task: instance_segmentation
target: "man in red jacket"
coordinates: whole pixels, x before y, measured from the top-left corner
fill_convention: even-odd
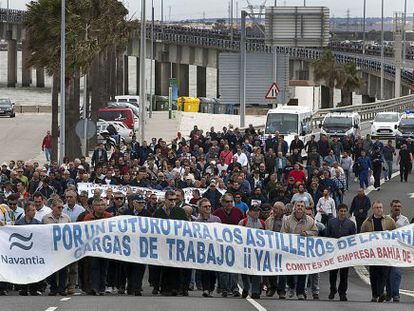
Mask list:
[[[216,210],[213,215],[219,217],[222,223],[232,225],[238,225],[240,221],[244,218],[243,212],[238,208],[234,207],[234,200],[232,195],[226,192],[221,199],[221,203],[223,207]],[[219,288],[221,289],[222,297],[227,297],[228,292],[233,292],[233,297],[239,297],[240,295],[237,286],[237,274],[224,272],[219,272]]]
[[[46,135],[43,139],[42,144],[42,151],[44,151],[47,163],[48,162],[50,162],[52,147],[52,137],[50,133],[50,131],[47,131]]]

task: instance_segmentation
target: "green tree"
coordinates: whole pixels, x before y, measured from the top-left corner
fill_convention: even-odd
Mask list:
[[[339,84],[342,78],[342,72],[343,70],[340,64],[337,63],[332,51],[328,49],[324,51],[323,56],[319,59],[313,62],[312,65],[314,69],[314,75],[315,81],[322,83],[329,88],[329,103],[328,107],[333,107],[333,100],[334,88],[339,86]]]
[[[344,64],[342,67],[340,81],[339,83],[342,90],[342,106],[352,105],[352,92],[358,89],[363,85],[363,81],[359,74],[355,64],[353,62],[348,64]]]
[[[81,155],[80,142],[75,132],[76,122],[80,119],[79,108],[79,80],[81,76],[89,71],[91,65],[100,54],[112,46],[116,46],[120,49],[125,48],[129,36],[130,28],[126,17],[128,12],[121,2],[114,0],[66,0],[66,74],[65,78],[66,86],[65,92],[66,96],[65,112],[66,154],[70,159]],[[26,25],[31,53],[29,64],[34,67],[45,68],[48,74],[54,76],[54,83],[57,83],[60,69],[60,32],[61,0],[38,0],[30,2],[27,6]],[[57,94],[52,94],[55,115],[52,116],[52,132],[54,132],[54,141],[57,141]],[[57,92],[58,88],[54,86],[53,92]]]

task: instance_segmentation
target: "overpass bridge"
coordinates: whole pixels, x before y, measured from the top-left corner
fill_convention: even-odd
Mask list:
[[[189,65],[197,65],[197,96],[201,97],[206,96],[206,68],[210,67],[219,70],[218,55],[224,52],[232,52],[236,53],[240,51],[240,34],[236,31],[232,39],[228,31],[222,30],[215,30],[197,29],[176,25],[164,25],[156,24],[154,28],[155,88],[155,93],[159,95],[168,95],[169,79],[172,75],[179,80],[179,94],[188,95],[189,91]],[[0,38],[6,39],[8,46],[8,86],[15,86],[17,82],[16,42],[22,41],[22,86],[30,86],[30,69],[24,66],[26,56],[29,52],[25,43],[24,16],[26,11],[0,9]],[[310,63],[321,57],[323,50],[310,48],[272,47],[266,45],[263,37],[247,38],[246,46],[247,52],[256,53],[270,53],[274,52],[289,55],[290,61],[290,79],[313,79],[313,73]],[[343,45],[332,44],[333,53],[339,63],[347,63],[354,62],[363,73],[363,78],[367,82],[361,90],[362,93],[371,97],[379,97],[380,82],[381,60],[377,55],[362,55],[362,48],[354,47],[350,53],[345,50]],[[392,57],[387,57],[384,62],[385,82],[385,99],[393,98],[395,93],[394,84],[396,70]],[[401,95],[408,95],[414,80],[412,69],[414,65],[412,54],[408,53],[405,67],[401,72]],[[131,35],[125,55],[139,57],[139,50],[140,32],[138,28]],[[147,55],[150,55],[151,39],[151,24],[147,23]],[[40,82],[37,86],[42,86],[42,79],[43,69],[38,69]],[[124,81],[125,89],[127,89],[128,81]],[[124,65],[127,66],[127,58]]]

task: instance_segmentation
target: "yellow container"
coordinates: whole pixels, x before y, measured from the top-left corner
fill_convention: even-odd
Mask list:
[[[177,106],[177,110],[180,110],[186,112],[199,112],[200,106],[200,101],[198,98],[188,97],[179,97],[178,99]]]

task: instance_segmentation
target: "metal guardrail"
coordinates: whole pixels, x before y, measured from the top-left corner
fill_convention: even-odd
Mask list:
[[[343,111],[355,112],[359,113],[361,117],[361,121],[372,121],[375,117],[376,113],[381,112],[402,112],[407,109],[414,108],[414,95],[409,95],[398,98],[390,99],[391,100],[378,101],[374,103],[368,104],[349,106],[342,107],[336,108],[325,109],[321,109],[316,112],[312,118],[312,124],[314,128],[317,128],[327,113]]]

